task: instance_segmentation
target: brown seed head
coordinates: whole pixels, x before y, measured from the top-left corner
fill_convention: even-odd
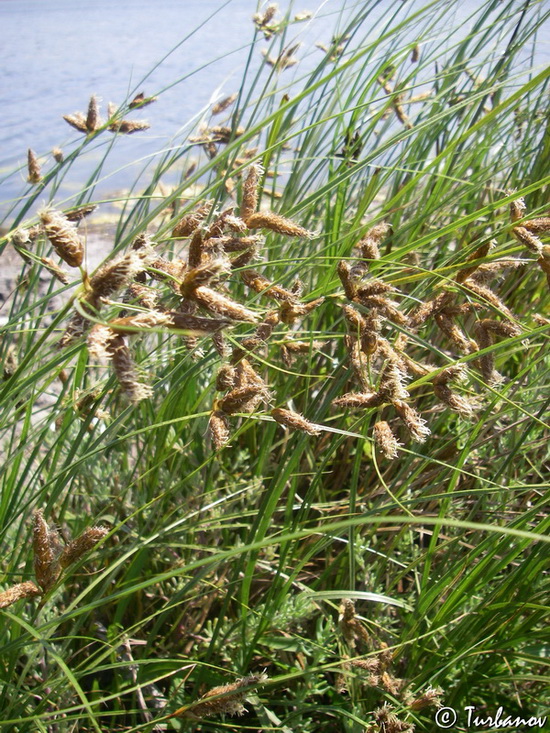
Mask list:
[[[97,209],[97,204],[88,204],[63,213],[64,215],[69,221],[77,223]]]
[[[43,209],[38,212],[40,218],[45,232],[56,252],[70,267],[78,267],[82,264],[84,253],[84,246],[77,233],[76,228],[73,223],[69,221],[63,213],[50,209]]]
[[[217,451],[224,447],[228,443],[230,435],[228,415],[221,411],[216,410],[212,412],[209,420],[208,429],[214,446]]]
[[[373,434],[375,442],[383,454],[387,459],[392,460],[398,457],[398,448],[402,446],[402,444],[398,442],[388,423],[384,421],[380,421],[374,424]]]
[[[543,247],[541,240],[533,233],[523,226],[517,226],[512,229],[512,233],[517,240],[537,256],[541,256]]]
[[[64,549],[59,558],[59,562],[62,568],[66,568],[77,561],[87,553],[94,548],[96,544],[108,534],[108,528],[97,526],[86,529],[77,539],[70,542]]]
[[[213,105],[211,112],[212,115],[216,115],[223,112],[236,101],[238,95],[239,94],[235,93],[226,97],[219,102]]]
[[[112,342],[112,357],[114,370],[122,390],[133,404],[137,403],[152,396],[153,392],[152,388],[148,385],[139,382],[137,377],[136,370],[130,351],[123,337],[119,335]]]
[[[428,688],[412,701],[408,706],[412,711],[419,711],[431,707],[441,708],[442,704],[441,702],[443,693],[441,689],[428,687]]]
[[[384,401],[383,397],[377,393],[347,393],[333,400],[332,403],[335,407],[342,407],[354,409],[363,409],[380,406]]]
[[[28,172],[28,182],[32,184],[37,184],[41,182],[42,178],[41,171],[41,167],[37,157],[33,150],[29,147],[27,156]]]
[[[350,300],[354,300],[356,295],[356,284],[351,275],[351,266],[345,260],[341,260],[337,266],[337,273],[344,289],[346,297]]]
[[[273,212],[255,212],[249,216],[246,224],[249,229],[257,229],[261,228],[271,230],[284,235],[306,238],[313,238],[316,234]]]
[[[524,216],[526,211],[526,207],[524,199],[522,197],[510,202],[510,218],[512,222],[514,222],[520,219]],[[508,191],[507,196],[515,192],[512,191]]]
[[[241,271],[241,278],[246,285],[254,291],[278,301],[296,302],[296,296],[291,292],[278,285],[275,285],[268,279],[255,270],[250,269]]]
[[[420,442],[425,442],[426,438],[432,433],[426,424],[426,421],[419,415],[415,409],[405,402],[401,400],[395,400],[393,404],[397,412],[407,428],[413,440]]]
[[[92,95],[89,102],[88,110],[86,120],[86,128],[89,133],[95,132],[101,125],[102,123],[99,117],[99,113],[98,100],[96,96]]]
[[[81,113],[76,113],[72,115],[66,115],[62,118],[75,129],[81,132],[87,133],[88,131],[86,123],[86,117]]]
[[[58,147],[54,147],[52,150],[52,154],[56,162],[60,164],[64,162],[64,155],[62,149]]]
[[[144,92],[140,92],[142,93],[137,94],[129,104],[129,109],[139,108],[147,106],[157,101],[157,97],[153,96],[149,97],[145,97]]]
[[[18,601],[23,599],[42,595],[42,591],[32,582],[29,581],[13,585],[1,593],[0,591],[0,609],[7,607]]]
[[[255,163],[248,168],[247,174],[243,184],[243,191],[240,212],[241,219],[247,222],[250,216],[256,212],[258,201],[258,190],[259,182],[264,173],[263,167],[259,164]]]
[[[114,120],[108,127],[109,131],[116,133],[127,134],[132,134],[141,131],[146,130],[150,128],[150,124],[143,120],[139,121],[123,120]]]
[[[177,238],[190,236],[200,225],[203,220],[208,216],[212,209],[213,203],[212,201],[208,200],[198,206],[190,213],[181,218],[172,231],[172,236]]]
[[[60,573],[59,566],[55,554],[55,549],[57,541],[57,534],[54,530],[50,530],[45,520],[41,510],[35,510],[33,520],[33,538],[34,570],[37,583],[41,587],[43,592],[47,592],[55,583]]]
[[[257,315],[240,304],[207,287],[200,286],[195,288],[190,295],[197,303],[209,311],[230,319],[240,321],[255,322],[257,319]]]
[[[244,386],[235,388],[219,401],[218,405],[220,410],[228,415],[232,415],[236,413],[246,413],[251,412],[256,408],[259,403],[268,399],[269,395],[263,384],[250,383]]]
[[[286,301],[281,303],[280,316],[281,321],[287,324],[292,325],[295,321],[303,318],[324,302],[324,297],[322,297],[306,303],[302,303]]]
[[[546,233],[550,231],[550,217],[541,217],[528,220],[523,222],[521,226],[531,233],[536,234]]]
[[[247,695],[256,687],[266,681],[266,674],[250,675],[231,684],[214,687],[193,704],[180,708],[167,718],[179,717],[197,720],[219,714],[236,715],[242,715],[245,711],[244,703]]]
[[[306,433],[310,435],[318,435],[321,431],[317,426],[306,419],[298,413],[292,410],[281,408],[276,408],[271,411],[271,415],[275,420],[277,422],[287,427],[291,430],[295,430]]]
[[[90,287],[93,293],[93,298],[107,298],[124,288],[140,273],[144,271],[147,264],[148,260],[153,259],[141,250],[131,250],[130,252],[108,261],[98,268],[90,280]]]
[[[40,260],[41,264],[57,279],[64,284],[68,284],[69,280],[69,273],[58,265],[51,258],[45,257],[41,257]]]

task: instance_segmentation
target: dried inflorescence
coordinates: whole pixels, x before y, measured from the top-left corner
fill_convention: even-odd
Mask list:
[[[320,431],[319,427],[307,420],[301,415],[295,411],[283,408],[276,408],[271,411],[271,414],[275,421],[294,431],[304,432],[310,435],[318,435]]]
[[[277,3],[270,3],[262,14],[258,13],[253,16],[253,22],[257,29],[263,33],[265,39],[268,40],[279,30],[279,26],[273,22],[274,19],[279,9]]]
[[[365,643],[370,643],[370,637],[367,631],[356,615],[355,604],[351,599],[345,598],[341,601],[339,612],[338,622],[340,631],[344,639],[350,648],[355,648],[358,639]]]
[[[65,121],[75,129],[88,135],[93,134],[103,129],[105,125],[104,121],[100,118],[99,107],[99,101],[97,95],[92,95],[90,99],[86,116],[80,112],[64,116]],[[119,132],[125,134],[131,134],[138,131],[147,129],[151,126],[146,121],[135,121],[120,119],[113,119],[117,113],[115,107],[110,103],[108,107],[108,116],[110,121],[106,129],[112,132]],[[129,109],[145,106],[155,101],[155,97],[146,98],[143,93],[137,95],[129,104]]]
[[[239,94],[235,93],[224,98],[212,106],[211,110],[211,114],[214,115],[220,114],[227,110],[236,100]]]
[[[516,223],[526,215],[527,208],[523,198],[518,198],[510,203],[510,217],[512,224],[512,233],[516,240],[526,247],[534,254],[538,257],[537,262],[544,273],[550,287],[550,248],[542,243],[539,235],[550,233],[550,217],[544,216],[522,221],[520,225]]]
[[[27,179],[29,183],[34,184],[39,184],[42,180],[41,167],[38,159],[36,155],[33,150],[29,147],[27,157],[28,177]]]
[[[60,536],[56,529],[48,525],[41,510],[35,510],[33,517],[33,541],[34,571],[36,582],[28,581],[16,584],[0,593],[0,608],[4,608],[20,600],[33,597],[43,596],[49,592],[59,580],[64,570],[79,560],[90,551],[109,533],[105,527],[92,527],[84,531],[84,533],[63,548]]]
[[[84,246],[79,236],[75,225],[61,212],[50,208],[46,208],[38,212],[44,232],[54,248],[57,254],[71,267],[79,267],[82,263],[84,255]]]
[[[373,436],[376,444],[387,459],[392,460],[398,456],[398,450],[402,445],[397,439],[388,423],[385,421],[379,421],[375,423],[373,431]]]
[[[219,714],[236,715],[242,715],[246,710],[244,703],[248,694],[249,694],[260,685],[265,683],[268,679],[266,675],[262,674],[252,674],[238,680],[234,683],[213,687],[198,700],[175,711],[167,718],[185,718],[193,720],[198,720]]]

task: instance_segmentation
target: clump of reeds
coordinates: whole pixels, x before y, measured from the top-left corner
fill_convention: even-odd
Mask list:
[[[33,517],[33,540],[32,544],[34,560],[34,573],[36,582],[28,581],[16,584],[0,593],[0,608],[6,607],[19,600],[46,595],[56,584],[61,578],[63,571],[78,561],[95,547],[109,533],[105,527],[97,526],[89,528],[76,538],[63,547],[61,539],[57,529],[48,525],[41,510],[36,510]]]

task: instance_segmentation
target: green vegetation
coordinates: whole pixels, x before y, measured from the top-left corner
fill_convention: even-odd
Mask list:
[[[0,386],[1,530],[0,729],[24,732],[196,730],[316,732],[434,731],[437,701],[461,711],[470,704],[486,717],[502,706],[509,716],[543,715],[548,632],[545,592],[549,520],[546,512],[549,302],[547,233],[550,69],[539,65],[534,49],[547,17],[543,3],[487,0],[466,19],[455,2],[381,4],[367,0],[334,13],[334,42],[325,50],[295,46],[294,36],[308,21],[280,12],[251,24],[250,58],[234,103],[199,129],[187,127],[145,167],[123,203],[104,268],[94,274],[78,268],[78,246],[94,213],[73,228],[62,215],[37,210],[48,200],[55,211],[69,212],[98,201],[94,191],[108,173],[112,146],[133,145],[121,120],[133,118],[133,96],[104,122],[94,108],[76,121],[84,128],[60,162],[29,159],[29,188],[8,214],[2,246],[23,255],[19,284],[3,307],[0,350],[5,377]],[[59,186],[90,148],[105,153],[77,197],[60,201]],[[279,213],[315,236],[281,234],[282,222],[258,227],[241,202],[253,204],[258,174],[259,208]],[[255,263],[229,248],[228,240],[260,235]],[[67,285],[49,277],[58,253],[72,264]],[[216,338],[188,326],[193,315],[216,320]],[[213,303],[224,298],[253,315],[240,317]],[[8,605],[6,591],[25,582],[21,599]],[[270,60],[255,74],[257,56],[267,41]],[[195,223],[180,222],[208,200]],[[152,129],[161,104],[146,108]],[[249,283],[251,266],[269,282]],[[384,442],[399,439],[395,458]],[[235,220],[218,214],[233,205]],[[111,258],[126,255],[116,273]],[[454,730],[465,730],[464,712]]]

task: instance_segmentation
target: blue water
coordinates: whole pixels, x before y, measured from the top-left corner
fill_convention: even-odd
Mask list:
[[[109,177],[102,191],[111,191],[131,185],[138,167],[115,172],[136,158],[149,156],[166,145],[183,125],[190,131],[213,102],[238,89],[254,37],[252,15],[258,8],[255,0],[63,0],[0,0],[0,27],[3,31],[0,46],[0,101],[3,116],[0,127],[0,203],[22,194],[25,187],[27,147],[44,156],[56,146],[70,151],[82,137],[62,119],[63,114],[85,111],[92,92],[101,97],[104,115],[109,101],[119,104],[131,93],[142,91],[149,95],[173,84],[154,105],[132,113],[131,119],[148,119],[151,130],[118,140],[104,172]],[[317,63],[320,53],[313,48],[316,40],[329,43],[343,7],[358,7],[352,0],[298,0],[292,4],[291,15],[307,9],[317,13],[313,21],[292,25],[287,41],[302,40],[304,52],[300,65],[283,73],[289,81]],[[98,147],[75,165],[63,185],[62,195],[69,196],[77,191],[105,150]],[[263,64],[260,50],[268,45],[259,35],[251,54],[250,75],[256,72]],[[394,4],[388,0],[380,0],[373,15],[382,15]],[[473,0],[466,0],[463,5],[465,16],[478,4]],[[23,168],[10,178],[5,175],[18,167]],[[174,48],[158,68],[152,68]],[[289,3],[279,3],[285,11]]]

